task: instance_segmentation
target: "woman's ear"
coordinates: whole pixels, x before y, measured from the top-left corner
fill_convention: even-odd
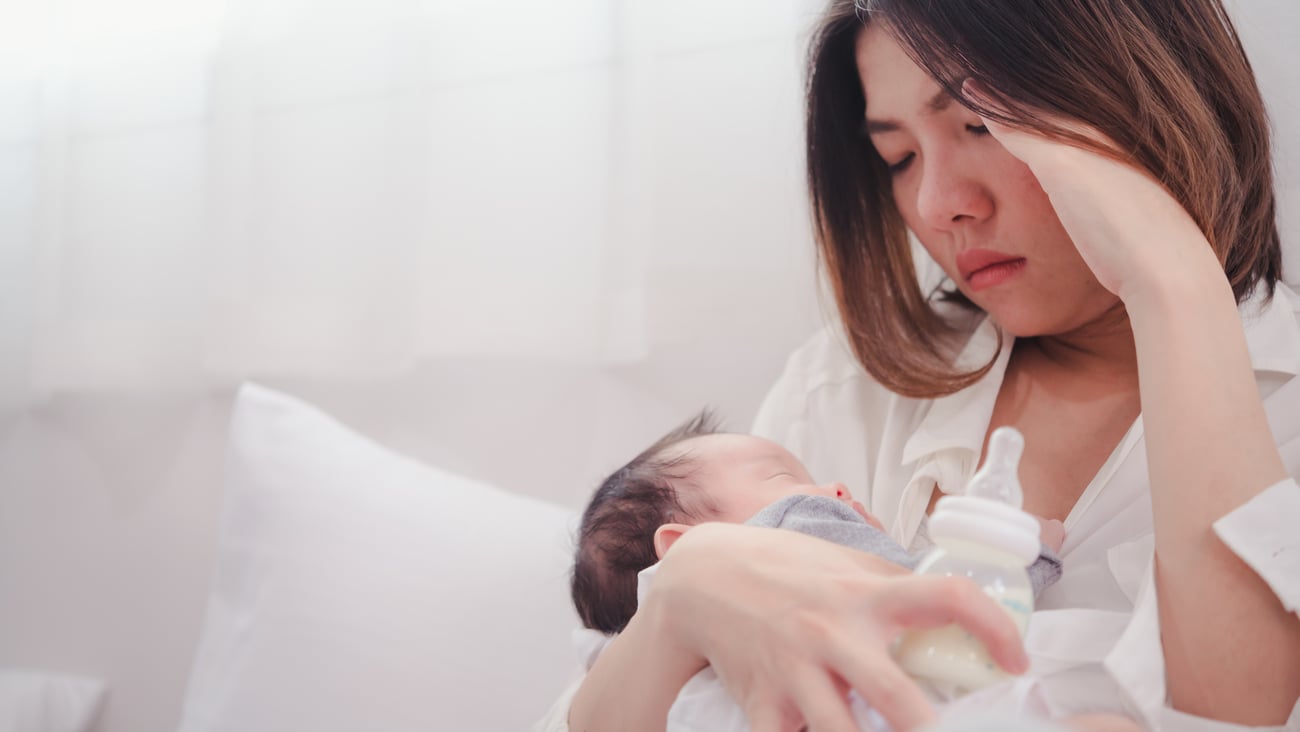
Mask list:
[[[660,526],[656,531],[654,535],[654,547],[658,559],[662,560],[664,556],[671,546],[690,528],[689,525],[677,523],[669,523]]]

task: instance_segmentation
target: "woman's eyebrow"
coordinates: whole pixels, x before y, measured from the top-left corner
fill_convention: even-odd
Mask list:
[[[949,108],[954,101],[952,96],[948,94],[946,90],[941,89],[925,103],[924,107],[927,114],[933,114],[941,112]],[[865,132],[869,134],[899,131],[902,127],[900,122],[890,119],[883,120],[867,118],[865,124]]]

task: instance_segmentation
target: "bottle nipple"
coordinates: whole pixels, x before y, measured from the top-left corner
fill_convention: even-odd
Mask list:
[[[977,471],[967,488],[965,495],[995,500],[1018,509],[1023,506],[1023,492],[1018,479],[1018,467],[1024,446],[1024,439],[1021,433],[1013,427],[1003,426],[994,431],[990,437],[985,464]]]

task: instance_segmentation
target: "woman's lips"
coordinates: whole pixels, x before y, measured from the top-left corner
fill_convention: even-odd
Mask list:
[[[986,249],[970,249],[957,254],[956,263],[960,274],[972,291],[982,290],[1001,284],[1018,274],[1026,264],[1026,258]]]

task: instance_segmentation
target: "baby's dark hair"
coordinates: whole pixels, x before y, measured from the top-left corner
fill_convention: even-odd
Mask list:
[[[719,427],[712,413],[706,409],[671,431],[603,481],[583,513],[571,582],[572,599],[584,626],[607,633],[621,632],[637,609],[637,573],[659,561],[654,546],[654,534],[662,524],[695,519],[714,510],[704,495],[685,503],[673,484],[689,481],[696,467],[691,453],[679,451],[669,455],[669,449],[689,439],[719,433]]]

